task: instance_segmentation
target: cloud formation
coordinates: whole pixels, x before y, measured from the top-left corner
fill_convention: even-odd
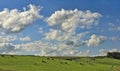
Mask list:
[[[17,39],[15,36],[0,36],[0,43],[3,43],[13,41]]]
[[[4,54],[5,53],[12,53],[22,55],[32,55],[51,56],[88,56],[91,52],[90,50],[82,51],[76,47],[81,47],[82,45],[86,45],[89,47],[95,46],[95,47],[103,43],[107,38],[104,36],[94,34],[90,36],[88,40],[87,40],[83,38],[89,35],[88,33],[92,33],[88,30],[82,31],[77,32],[78,27],[81,31],[81,28],[87,29],[92,27],[98,24],[98,19],[103,16],[101,14],[96,12],[94,13],[88,10],[86,11],[82,11],[77,9],[73,10],[68,10],[62,9],[59,11],[55,11],[51,16],[46,19],[46,23],[49,24],[49,28],[47,28],[48,31],[44,30],[45,28],[42,26],[39,30],[38,32],[44,37],[40,38],[44,41],[38,40],[30,42],[25,42],[27,41],[31,41],[31,38],[28,36],[23,37],[17,36],[20,38],[18,38],[11,36],[0,36],[0,53]],[[0,12],[0,29],[4,29],[6,31],[11,32],[13,33],[18,32],[30,25],[36,20],[38,19],[42,19],[43,17],[43,16],[39,14],[39,13],[42,8],[30,4],[29,6],[29,10],[26,10],[25,7],[23,12],[22,12],[17,9],[13,9],[11,10],[7,9],[7,8]],[[14,41],[13,44],[12,44],[8,41]],[[15,41],[20,41],[20,43],[15,43]],[[115,39],[114,37],[113,39]]]
[[[97,46],[104,42],[107,38],[104,36],[99,36],[94,34],[92,35],[91,35],[90,39],[86,41],[85,42],[85,43],[88,47]]]
[[[78,27],[83,28],[89,28],[93,25],[97,25],[98,24],[98,20],[101,16],[101,14],[97,13],[93,13],[88,10],[86,11],[85,12],[77,9],[73,10],[68,10],[62,9],[59,11],[54,11],[56,12],[52,14],[46,21],[50,26],[56,26],[61,28],[61,30],[63,30],[67,32],[76,31],[74,30]]]
[[[22,10],[22,12],[17,9],[13,9],[9,10],[10,9],[6,8],[2,11],[0,13],[0,29],[3,29],[9,32],[19,32],[20,31],[31,24],[32,24],[32,22],[38,19],[42,19],[43,17],[43,16],[39,14],[39,12],[42,8],[43,7],[38,7],[34,5],[30,4],[29,6],[29,10],[25,10],[25,7],[23,12]]]
[[[45,34],[45,39],[51,40],[55,40],[62,41],[66,40],[70,38],[70,35],[66,33],[61,31],[62,30],[58,30],[50,29],[50,31],[46,33]]]
[[[15,48],[13,44],[9,43],[0,43],[0,53],[4,54],[8,54],[14,51]]]
[[[30,41],[32,39],[28,36],[26,36],[18,39],[21,41]]]
[[[50,31],[44,34],[45,36],[45,40],[53,41],[58,42],[60,42],[61,44],[61,42],[66,44],[67,45],[73,45],[69,47],[75,46],[74,47],[78,46],[76,47],[78,47],[79,45],[79,41],[83,41],[81,40],[90,32],[86,32],[76,33],[78,34],[74,33],[72,33],[68,32],[70,33],[59,30],[50,29]]]
[[[88,56],[89,53],[90,55],[90,50],[83,51],[73,48],[75,47],[70,47],[67,45],[63,43],[59,44],[52,45],[48,43],[40,41],[37,41],[28,43],[21,44],[17,44],[5,43],[1,43],[0,46],[0,54],[8,54],[23,55],[32,55],[47,56]]]
[[[50,43],[45,43],[40,41],[36,41],[31,43],[21,44],[15,45],[16,49],[20,51],[18,51],[19,53],[17,54],[25,54],[23,53],[28,54],[32,54],[42,56],[87,56],[90,52],[90,50],[84,51],[84,52],[74,48],[75,47],[70,47],[67,45],[63,43],[52,45],[48,44]]]

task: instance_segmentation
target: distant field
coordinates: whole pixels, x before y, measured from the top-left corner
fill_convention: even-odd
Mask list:
[[[15,56],[1,55],[0,58],[0,71],[120,71],[120,60],[104,57],[105,58],[91,58],[87,57],[85,58],[86,57],[79,58],[81,57],[77,58],[79,57],[76,58],[72,57],[74,58],[70,57],[47,57],[31,56]]]

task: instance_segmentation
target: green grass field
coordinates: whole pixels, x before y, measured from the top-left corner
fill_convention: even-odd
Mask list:
[[[47,57],[31,56],[12,56],[6,55],[2,56],[1,54],[0,59],[0,71],[120,71],[120,60],[110,58],[104,57],[106,58],[93,58],[85,57],[87,58],[83,57],[78,59],[70,60],[65,60],[64,57],[54,58]]]

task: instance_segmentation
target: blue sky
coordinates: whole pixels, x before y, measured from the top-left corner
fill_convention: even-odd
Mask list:
[[[120,14],[119,16],[120,10],[120,1],[118,0],[99,0],[101,1],[93,0],[92,1],[86,0],[75,0],[77,1],[69,0],[59,0],[61,1],[53,0],[50,1],[46,0],[10,0],[12,1],[6,0],[0,0],[0,49],[0,53],[3,54],[13,54],[24,55],[22,54],[29,55],[39,55],[44,56],[42,55],[55,56],[89,56],[102,55],[106,55],[106,52],[120,51]]]

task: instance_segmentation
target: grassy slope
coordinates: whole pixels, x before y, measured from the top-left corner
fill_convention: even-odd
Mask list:
[[[3,56],[5,57],[0,56],[0,71],[120,71],[120,60],[113,59],[107,58],[97,58],[94,60],[93,60],[90,58],[82,58],[75,60],[69,61],[71,60],[55,59],[47,59],[46,57],[42,57],[28,56],[13,56],[15,57],[7,56]],[[43,59],[46,62],[48,63],[43,63],[42,61]],[[66,61],[66,65],[65,63]]]

